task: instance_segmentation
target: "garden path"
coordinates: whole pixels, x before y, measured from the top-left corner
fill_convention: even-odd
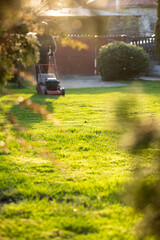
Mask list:
[[[89,88],[94,87],[92,88],[99,87],[114,87],[127,86],[128,84],[112,81],[102,81],[100,76],[99,75],[89,76],[81,76],[73,75],[69,76],[70,75],[66,76],[59,77],[60,83],[61,81],[61,86],[65,88]]]

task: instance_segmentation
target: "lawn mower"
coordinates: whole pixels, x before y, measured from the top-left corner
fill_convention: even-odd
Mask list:
[[[38,79],[37,88],[37,93],[43,95],[65,95],[65,89],[63,88],[61,88],[60,82],[61,81],[57,80],[58,76],[56,64],[55,55],[53,55],[53,64],[38,64]],[[50,71],[51,69],[51,73],[44,73],[44,68],[47,67]]]

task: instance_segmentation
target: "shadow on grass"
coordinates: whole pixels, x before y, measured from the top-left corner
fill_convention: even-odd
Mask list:
[[[5,89],[9,90],[11,93],[12,94],[32,94],[36,93],[36,87],[29,83],[30,82],[24,81],[24,86],[23,88],[19,88],[17,84],[18,83],[12,82],[8,82],[6,86],[5,85]]]
[[[53,201],[53,199],[60,203],[70,203],[74,205],[79,204],[87,209],[103,209],[105,203],[115,204],[123,202],[119,193],[119,189],[115,183],[112,189],[110,183],[106,186],[102,186],[98,183],[89,182],[87,187],[85,189],[81,186],[82,182],[81,181],[77,184],[76,182],[71,183],[66,181],[62,184],[56,181],[58,175],[60,174],[56,167],[50,163],[36,163],[28,161],[29,162],[23,162],[23,159],[21,162],[13,160],[7,156],[1,156],[0,169],[0,173],[3,178],[2,184],[0,186],[0,204],[16,202],[26,199],[30,199],[32,200],[37,199],[41,200],[46,199]],[[77,230],[71,228],[73,227],[67,224],[64,228],[77,232]],[[94,191],[89,191],[91,187]],[[97,197],[101,195],[101,198]]]
[[[53,164],[47,163],[35,163],[27,162],[23,163],[23,161],[21,162],[17,162],[12,160],[9,155],[4,154],[0,154],[1,158],[0,165],[0,173],[2,177],[3,175],[3,181],[1,182],[0,191],[0,204],[15,202],[27,198],[33,198],[31,199],[40,198],[45,198],[49,199],[49,197],[52,198],[48,195],[47,190],[47,183],[48,182],[43,179],[46,178],[48,174],[52,174],[55,172],[55,168]],[[41,186],[45,188],[45,192],[44,192],[40,190]],[[38,177],[34,178],[33,179],[33,172]],[[30,191],[32,187],[37,191]]]
[[[44,119],[42,115],[34,112],[26,107],[25,108],[21,108],[19,105],[15,105],[11,108],[10,112],[15,115],[19,123],[25,126],[26,127],[30,127],[32,124],[41,122]],[[54,103],[53,99],[55,100],[59,98],[59,96],[55,96],[43,95],[34,94],[29,98],[32,102],[44,107],[48,112],[53,113],[54,111]]]

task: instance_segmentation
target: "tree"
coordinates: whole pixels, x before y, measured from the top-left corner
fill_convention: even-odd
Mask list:
[[[36,39],[32,38],[28,38],[26,35],[29,30],[33,27],[36,20],[36,15],[33,9],[26,7],[24,0],[14,0],[16,1],[8,0],[1,0],[0,17],[0,87],[2,88],[8,80],[12,78],[15,72],[19,72],[20,69],[24,69],[28,66],[38,61],[38,57],[36,53],[37,52],[37,43]]]
[[[157,21],[155,27],[155,53],[159,59],[160,57],[160,0],[157,0]]]

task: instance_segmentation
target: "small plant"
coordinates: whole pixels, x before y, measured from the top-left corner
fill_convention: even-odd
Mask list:
[[[99,53],[98,58],[98,66],[99,72],[102,77],[102,79],[107,81],[116,80],[120,80],[129,79],[135,77],[141,73],[145,72],[147,70],[149,62],[149,57],[148,55],[142,48],[138,47],[122,42],[115,42],[108,45],[102,46]]]

